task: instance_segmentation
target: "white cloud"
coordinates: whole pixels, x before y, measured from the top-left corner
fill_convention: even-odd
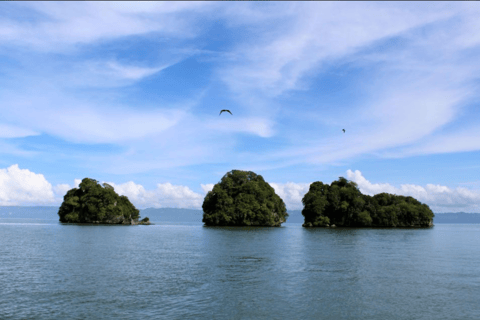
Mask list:
[[[29,128],[30,132],[40,132],[59,137],[71,142],[82,143],[114,143],[131,141],[158,134],[175,125],[187,114],[183,109],[164,108],[160,106],[153,110],[152,109],[140,111],[134,107],[126,107],[120,104],[103,104],[97,101],[80,101],[53,90],[45,90],[49,92],[41,96],[36,96],[37,93],[29,93],[33,98],[17,97],[7,94],[3,96],[4,104],[10,108],[2,112],[6,118],[20,120],[25,127]]]
[[[62,198],[72,187],[69,186],[71,185],[65,184],[59,184],[53,187],[53,191],[54,191],[56,195]]]
[[[163,62],[156,62],[154,67],[146,66],[130,63],[121,63],[115,60],[94,60],[80,61],[72,65],[62,65],[58,68],[54,63],[49,67],[52,69],[57,68],[61,69],[54,74],[50,74],[50,79],[56,82],[60,86],[64,86],[69,88],[76,87],[100,88],[105,87],[109,88],[127,86],[152,75],[156,74],[182,60],[182,56],[178,56],[174,58],[166,57]]]
[[[108,182],[107,183],[113,186],[115,190],[118,194],[127,196],[134,206],[138,208],[154,207],[156,208],[167,207],[190,208],[200,209],[203,203],[204,196],[194,192],[189,187],[178,185],[173,185],[170,183],[157,184],[157,188],[153,190],[146,190],[143,186],[130,181],[130,182],[119,184]]]
[[[158,72],[166,67],[149,68],[145,68],[133,66],[128,66],[119,64],[118,62],[111,61],[106,64],[108,68],[106,71],[107,73],[112,74],[118,77],[136,80],[153,74]]]
[[[305,163],[333,163],[367,154],[383,156],[406,156],[418,154],[480,150],[476,123],[469,132],[451,132],[440,135],[442,128],[458,119],[463,108],[461,103],[476,96],[475,82],[480,68],[476,55],[462,50],[476,48],[480,42],[478,34],[478,6],[459,3],[306,3],[233,4],[199,3],[85,3],[8,3],[20,13],[27,7],[33,19],[16,19],[14,14],[0,19],[0,44],[14,44],[11,56],[22,68],[11,65],[13,80],[1,95],[4,107],[1,116],[20,127],[0,129],[0,137],[18,137],[42,133],[75,143],[115,143],[136,152],[104,157],[90,154],[85,158],[101,170],[132,172],[217,161],[228,163],[243,158],[233,148],[238,139],[220,142],[219,135],[246,133],[266,138],[280,138],[279,147],[263,158],[251,153],[245,167],[255,160],[257,168],[277,165]],[[244,112],[242,117],[226,115],[210,121],[197,115],[200,104],[179,103],[181,107],[142,105],[120,106],[107,100],[112,96],[135,99],[134,90],[98,90],[132,83],[151,75],[195,52],[207,52],[209,37],[199,38],[200,42],[189,41],[209,29],[211,21],[216,21],[223,32],[233,36],[214,60],[221,56],[221,64],[211,64],[214,77],[219,76],[235,94],[241,92],[242,100],[239,106],[256,113],[254,117]],[[366,74],[356,86],[359,99],[346,109],[337,108],[336,102],[323,108],[311,108],[310,112],[299,112],[304,106],[282,104],[279,95],[306,90],[297,101],[309,96],[309,80],[322,78],[330,65],[359,67]],[[136,39],[139,34],[149,41],[162,40],[161,57],[130,61],[108,54],[97,60],[82,61],[82,49],[88,49],[87,57],[94,57],[96,47],[83,44],[107,43],[111,40]],[[329,121],[291,123],[288,117],[280,118],[279,108],[302,120],[313,114]],[[340,137],[324,134],[323,127],[346,123],[347,133]],[[62,51],[65,55],[39,55],[43,63],[30,62],[32,50]],[[83,96],[85,85],[99,94],[89,101]],[[379,48],[382,41],[402,39],[388,50]],[[21,150],[0,146],[3,153],[21,155]],[[236,98],[227,89],[224,99]],[[356,93],[346,92],[345,96],[357,99]],[[21,86],[13,87],[15,79]],[[155,108],[156,112],[144,112]]]
[[[80,179],[74,179],[73,187],[68,184],[58,184],[52,188],[55,194],[55,198],[54,203],[55,205],[59,205],[63,202],[63,198],[69,190],[75,188],[79,188],[79,184],[80,184],[82,180]]]
[[[303,209],[303,205],[301,201],[303,197],[309,190],[310,183],[298,183],[288,182],[286,183],[268,183],[273,189],[274,187],[275,193],[286,203],[287,210],[299,210]],[[215,184],[201,184],[201,188],[205,194],[212,190]]]
[[[310,129],[312,122],[309,112],[294,114],[293,118],[304,119],[305,127],[299,128],[301,121],[291,126],[292,130],[300,130],[302,141],[271,156],[276,159],[280,156],[289,158],[296,157],[298,163],[331,163],[366,154],[382,155],[385,149],[411,145],[395,153],[406,156],[440,150],[444,152],[479,149],[478,139],[474,139],[475,135],[449,133],[444,138],[449,144],[437,143],[437,136],[443,127],[457,120],[464,109],[464,102],[476,97],[475,85],[480,66],[476,59],[465,58],[464,45],[451,45],[458,42],[472,47],[479,44],[475,29],[478,23],[470,13],[471,6],[440,4],[418,6],[402,3],[355,3],[352,8],[351,3],[308,3],[290,7],[293,14],[284,17],[289,28],[283,32],[268,32],[268,38],[261,42],[255,37],[250,45],[243,43],[237,47],[238,61],[224,66],[222,78],[234,92],[244,92],[244,99],[251,100],[252,95],[275,96],[295,89],[308,90],[308,77],[322,75],[322,63],[352,66],[368,70],[369,78],[356,86],[361,92],[363,102],[355,102],[347,109],[336,111],[335,105],[313,110],[315,117],[332,119],[327,125],[342,123],[342,127],[347,127],[347,139],[326,135],[320,130],[306,133],[304,129]],[[397,44],[378,48],[379,42],[400,38]],[[453,18],[462,32],[450,26]],[[285,137],[296,135],[289,132],[286,125]],[[325,128],[325,123],[319,120],[318,125]],[[276,31],[283,28],[276,25]]]
[[[274,122],[270,120],[265,118],[253,117],[241,118],[241,117],[230,119],[225,117],[230,116],[228,113],[224,118],[217,120],[211,122],[206,125],[208,129],[213,129],[225,132],[240,132],[254,134],[266,138],[273,136],[275,131],[273,130]]]
[[[80,184],[82,180],[80,179],[74,179],[74,184],[73,188],[79,188],[79,184]]]
[[[372,183],[365,178],[359,170],[347,170],[347,178],[357,183],[361,192],[364,194],[373,195],[384,192],[394,194],[406,196],[411,196],[421,202],[426,204],[435,212],[480,212],[480,190],[473,191],[462,187],[458,187],[454,189],[440,185],[428,184],[424,187],[418,185],[408,184],[403,184],[398,188],[386,183]]]
[[[25,150],[21,148],[14,143],[4,142],[6,141],[0,141],[0,154],[7,154],[24,157],[31,157],[38,156],[38,152],[36,151]]]
[[[39,133],[30,129],[11,125],[5,124],[1,124],[0,122],[0,138],[14,138],[25,137],[29,136],[38,135]]]
[[[79,187],[82,179],[74,179],[73,186],[66,184],[58,184],[54,187],[46,180],[42,174],[36,174],[26,169],[19,169],[18,165],[13,165],[6,169],[0,169],[0,205],[50,205],[54,206],[59,205],[63,202],[63,197],[70,189]],[[114,187],[116,194],[127,196],[134,206],[138,208],[155,207],[155,208],[168,207],[188,208],[201,209],[204,199],[204,195],[196,193],[186,186],[176,185],[169,183],[157,184],[157,188],[153,190],[147,190],[141,185],[130,181],[122,184],[116,184],[112,182],[106,182]],[[202,185],[201,186],[204,191],[213,188],[213,184]]]
[[[70,189],[79,187],[82,179],[74,179],[73,186],[66,184],[58,184],[53,187],[45,178],[42,174],[36,174],[26,169],[19,169],[18,165],[13,165],[6,169],[0,169],[0,205],[60,205],[63,201],[63,197]],[[115,191],[120,195],[126,195],[136,208],[157,207],[155,208],[166,207],[190,208],[201,209],[203,202],[205,196],[192,191],[189,187],[169,183],[157,184],[157,188],[153,190],[147,190],[141,185],[131,181],[121,184],[116,184],[112,182],[106,182],[114,187]],[[205,193],[213,188],[213,184],[200,185]]]
[[[32,19],[27,23],[15,23],[11,20],[2,21],[2,26],[0,34],[0,41],[25,44],[38,49],[49,51],[63,50],[66,46],[81,43],[90,43],[104,39],[108,39],[154,32],[158,32],[164,35],[182,37],[191,37],[196,29],[190,27],[191,23],[181,16],[191,10],[201,11],[212,5],[202,2],[183,4],[178,3],[165,6],[161,3],[144,4],[140,3],[133,5],[124,2],[120,4],[95,2],[89,3],[33,3],[11,4],[11,6],[19,11],[31,9],[38,14],[29,13],[37,19]]]
[[[452,188],[442,185],[428,184],[424,186],[409,184],[402,184],[399,188],[387,183],[372,183],[365,178],[359,170],[347,170],[347,178],[357,183],[362,194],[373,195],[384,192],[398,195],[411,196],[420,201],[427,204],[435,213],[448,212],[480,212],[480,190],[473,190],[462,187]],[[22,169],[16,164],[4,169],[0,169],[0,205],[6,206],[13,205],[60,205],[66,192],[80,184],[81,179],[75,179],[72,187],[67,184],[59,184],[54,187],[48,182],[42,174],[37,174],[26,169]],[[213,188],[214,184],[201,184],[203,195],[195,192],[185,186],[168,183],[157,184],[156,189],[147,190],[141,185],[130,181],[122,184],[108,183],[113,186],[118,194],[127,196],[137,208],[156,207],[172,207],[201,209],[205,194]],[[301,202],[303,197],[309,190],[310,183],[269,183],[284,201],[288,210],[300,210],[304,207]]]
[[[204,193],[206,194],[210,191],[213,190],[214,184],[201,184],[201,187]]]
[[[377,154],[382,157],[387,158],[398,158],[421,155],[444,153],[466,152],[480,150],[480,139],[477,138],[480,136],[480,130],[478,126],[466,126],[466,128],[458,130],[457,132],[451,133],[440,133],[434,136],[430,136],[424,139],[420,143],[395,150],[379,151]]]
[[[302,199],[307,192],[309,191],[310,183],[298,183],[288,182],[286,183],[268,183],[275,189],[275,193],[286,203],[287,210],[302,210],[303,208]]]
[[[363,115],[365,118],[376,119],[381,125],[377,126],[376,133],[380,133],[376,139],[377,147],[388,146],[396,146],[417,141],[424,137],[432,133],[439,128],[452,121],[461,110],[458,105],[467,94],[459,90],[454,90],[445,83],[441,81],[432,81],[429,82],[435,89],[428,88],[422,83],[415,81],[411,84],[398,86],[387,94],[383,93],[388,97],[375,103],[375,106],[365,111]]]
[[[271,94],[279,94],[286,90],[296,89],[300,79],[314,69],[319,67],[322,61],[330,59],[336,59],[353,52],[377,40],[397,35],[410,29],[440,19],[449,17],[453,15],[451,8],[440,5],[434,6],[426,6],[421,9],[408,5],[402,5],[359,3],[334,3],[319,2],[315,3],[301,3],[290,7],[291,12],[296,13],[286,17],[282,17],[282,25],[276,25],[277,28],[290,27],[282,32],[278,32],[273,38],[261,39],[262,35],[254,39],[252,46],[243,44],[238,49],[239,55],[243,57],[240,64],[224,70],[224,79],[234,91],[243,90],[261,89]],[[277,10],[286,10],[282,7]]]
[[[55,202],[54,194],[52,189],[52,185],[48,182],[42,174],[37,174],[26,169],[20,169],[17,163],[5,169],[0,169],[0,205],[6,206],[19,205],[47,205]]]
[[[109,110],[100,110],[85,106],[85,107],[58,114],[50,119],[50,122],[58,121],[58,125],[48,129],[44,124],[42,130],[57,135],[61,135],[66,139],[75,142],[85,142],[104,143],[125,141],[138,139],[147,136],[159,133],[175,125],[180,119],[184,113],[177,110],[162,110],[139,113],[132,109],[124,109],[118,108],[116,113],[112,114]]]

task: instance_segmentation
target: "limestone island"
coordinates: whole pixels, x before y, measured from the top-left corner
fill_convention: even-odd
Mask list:
[[[304,227],[419,227],[432,227],[434,214],[430,208],[412,197],[408,197],[384,193],[377,194],[373,196],[365,195],[360,192],[356,183],[341,177],[337,181],[333,181],[330,185],[317,181],[311,184],[308,193],[303,197],[302,202],[304,206],[302,213],[305,219]]]
[[[265,226],[278,227],[285,222],[288,216],[285,204],[270,185],[264,181],[263,177],[250,171],[232,170],[224,175],[219,183],[215,184],[212,191],[208,192],[204,200],[202,208],[204,212],[202,221],[208,226]]]
[[[119,196],[111,185],[104,183],[101,186],[96,180],[88,178],[84,178],[78,188],[70,189],[66,194],[58,212],[60,222],[65,223],[76,223],[109,224],[134,225],[142,224],[147,225],[151,224],[148,217],[140,220],[139,210],[135,208],[126,196]]]

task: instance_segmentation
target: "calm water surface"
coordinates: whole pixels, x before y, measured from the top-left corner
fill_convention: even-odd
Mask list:
[[[480,225],[438,225],[429,229],[303,229],[300,224],[286,224],[280,228],[251,228],[205,227],[200,224],[176,224],[162,223],[152,226],[119,226],[63,225],[53,220],[15,219],[0,219],[0,319],[286,319],[480,319]]]

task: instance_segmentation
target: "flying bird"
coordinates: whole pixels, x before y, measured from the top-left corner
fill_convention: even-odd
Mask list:
[[[345,129],[342,129],[344,133],[345,133]]]
[[[232,116],[233,114],[229,111],[231,110],[224,109],[222,110],[221,110],[219,115],[221,115],[222,112],[227,112],[231,114]]]

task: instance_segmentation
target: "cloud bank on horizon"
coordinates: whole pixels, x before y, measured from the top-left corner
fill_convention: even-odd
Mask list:
[[[478,199],[480,195],[480,191],[472,191],[466,188],[459,187],[455,189],[451,189],[445,186],[428,184],[424,187],[410,184],[396,187],[386,183],[372,183],[365,178],[359,170],[354,171],[349,170],[345,173],[348,179],[357,183],[360,190],[363,194],[373,195],[384,192],[400,195],[411,196],[424,203],[428,204],[434,212],[480,212],[480,206]],[[17,164],[5,169],[0,169],[0,206],[27,205],[45,205],[56,206],[61,204],[63,197],[70,188],[78,188],[81,179],[75,179],[73,185],[61,184],[54,186],[46,180],[42,174],[37,174],[25,169],[20,169]],[[157,184],[156,188],[152,190],[147,190],[141,185],[130,181],[125,183],[119,184],[108,182],[118,194],[127,196],[132,203],[138,208],[162,208],[166,207],[181,208],[201,209],[205,195],[213,189],[213,184],[201,185],[203,192],[199,193],[192,191],[188,186],[174,185],[170,183]],[[276,193],[284,200],[288,210],[303,210],[302,197],[308,192],[310,183],[287,183],[268,183],[274,188]]]
[[[164,206],[199,208],[210,186],[232,169],[250,170],[262,175],[292,209],[300,208],[303,195],[312,181],[330,182],[347,173],[347,178],[357,182],[363,193],[388,192],[412,196],[428,204],[436,212],[478,210],[479,196],[480,115],[478,75],[480,71],[480,4],[472,2],[171,2],[1,2],[0,10],[0,169],[0,205],[56,204],[76,178],[89,177],[110,183],[139,207]],[[220,109],[231,109],[233,117],[217,117]]]

